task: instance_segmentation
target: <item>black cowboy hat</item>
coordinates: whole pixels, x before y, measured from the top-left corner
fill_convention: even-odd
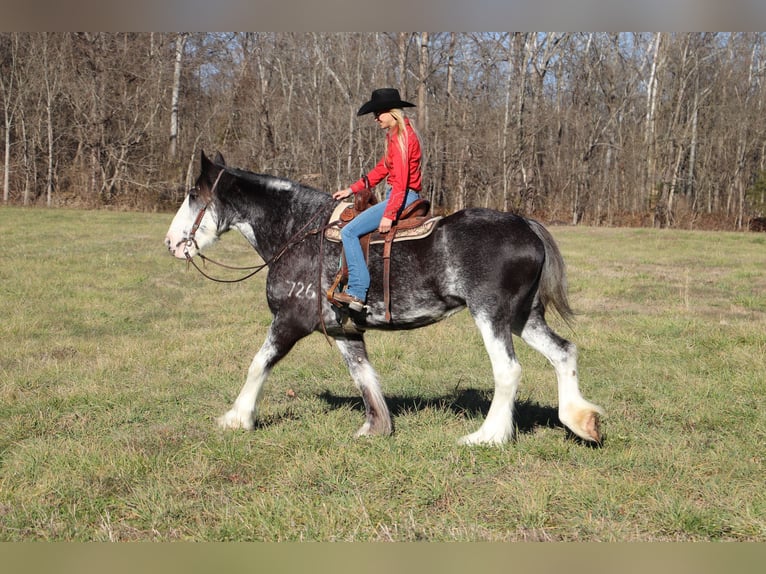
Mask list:
[[[362,105],[357,114],[359,117],[372,112],[387,111],[393,109],[398,109],[406,107],[414,107],[416,105],[402,100],[398,90],[394,88],[383,88],[374,90],[369,101]]]

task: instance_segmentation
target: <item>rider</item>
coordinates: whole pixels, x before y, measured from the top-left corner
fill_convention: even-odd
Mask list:
[[[349,275],[346,291],[334,293],[334,300],[356,311],[362,311],[370,283],[370,278],[359,239],[360,237],[377,229],[381,233],[388,233],[404,208],[419,198],[421,187],[421,150],[419,138],[408,118],[404,117],[403,108],[414,107],[414,104],[401,100],[398,90],[393,88],[374,89],[370,100],[362,105],[357,113],[358,117],[372,112],[378,126],[386,131],[385,152],[378,164],[366,175],[372,188],[387,177],[386,201],[375,204],[363,211],[342,228],[341,234]],[[365,180],[361,178],[348,187],[334,193],[333,198],[337,200],[346,198],[365,189]]]

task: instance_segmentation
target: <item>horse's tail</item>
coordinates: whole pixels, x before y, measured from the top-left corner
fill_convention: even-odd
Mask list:
[[[567,324],[571,324],[575,314],[568,302],[566,268],[562,255],[552,235],[542,224],[532,219],[526,219],[527,222],[532,230],[544,244],[545,258],[539,284],[538,292],[541,302],[546,309],[552,306]]]

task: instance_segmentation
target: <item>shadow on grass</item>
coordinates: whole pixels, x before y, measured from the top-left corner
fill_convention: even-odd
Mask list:
[[[491,392],[484,392],[473,389],[467,389],[456,393],[440,397],[428,398],[413,396],[385,396],[392,417],[431,408],[449,410],[456,414],[469,418],[486,417],[491,401]],[[559,419],[556,407],[544,406],[530,400],[517,400],[515,404],[515,424],[519,434],[529,434],[539,427],[552,428],[565,428]],[[361,397],[353,396],[338,396],[326,390],[318,396],[332,408],[351,408],[364,414],[364,407]]]

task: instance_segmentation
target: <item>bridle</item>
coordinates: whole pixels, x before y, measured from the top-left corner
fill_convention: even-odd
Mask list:
[[[253,276],[271,263],[271,260],[261,265],[246,267],[238,267],[224,264],[213,260],[199,253],[199,248],[195,236],[209,207],[213,200],[214,194],[224,170],[222,169],[216,178],[210,192],[211,199],[205,203],[199,211],[194,221],[189,234],[187,238],[178,244],[184,243],[184,249],[183,254],[187,263],[187,268],[190,263],[200,274],[213,281],[221,283],[234,283],[243,281]],[[203,264],[209,262],[224,268],[235,270],[255,270],[247,275],[236,279],[221,279],[213,277],[206,273],[195,261],[189,250],[193,246],[197,251],[197,255],[203,260]]]
[[[265,268],[276,262],[289,250],[311,236],[322,233],[322,238],[325,230],[338,224],[337,222],[309,229],[312,223],[323,213],[323,209],[318,210],[278,251],[262,264],[253,266],[234,266],[222,263],[198,253],[199,258],[203,260],[203,264],[208,262],[226,269],[242,271],[250,271],[250,273],[235,279],[223,279],[211,276],[202,269],[194,260],[188,250],[191,245],[197,246],[194,235],[209,204],[205,204],[198,214],[189,237],[185,242],[184,255],[188,264],[192,265],[199,273],[208,279],[220,283],[236,283],[249,279]],[[320,263],[321,261],[321,248],[320,244]]]
[[[252,266],[232,266],[214,260],[199,253],[199,248],[195,236],[208,209],[213,200],[216,188],[224,171],[221,169],[211,189],[211,199],[202,206],[193,223],[188,237],[176,245],[184,244],[183,254],[188,264],[192,265],[205,277],[213,281],[221,283],[234,283],[243,281],[250,278],[279,259],[290,249],[312,235],[322,232],[331,227],[336,226],[340,222],[332,222],[326,225],[310,229],[311,224],[323,213],[323,209],[318,210],[276,253],[263,264]],[[245,271],[251,271],[251,273],[236,279],[222,279],[210,276],[196,263],[189,250],[192,246],[198,251],[197,255],[204,263],[209,262],[225,269]]]
[[[299,244],[312,235],[320,234],[319,271],[319,279],[321,285],[323,255],[324,251],[324,233],[327,229],[340,225],[340,220],[334,221],[311,228],[312,224],[326,211],[321,207],[273,256],[260,265],[242,267],[229,265],[211,259],[200,253],[195,238],[196,233],[209,206],[212,202],[216,188],[224,170],[222,169],[219,173],[211,189],[211,198],[199,211],[192,226],[188,238],[178,244],[184,243],[184,255],[188,265],[190,264],[204,277],[217,283],[235,283],[247,280],[277,261],[293,247]],[[198,252],[197,254],[204,263],[209,262],[220,267],[232,270],[250,271],[250,273],[235,279],[223,279],[214,277],[205,272],[195,261],[189,250],[193,245]],[[323,316],[321,310],[321,289],[317,289],[317,301],[318,313],[323,332],[327,341],[331,344],[327,333]]]
[[[205,203],[198,213],[192,226],[188,237],[177,244],[176,247],[182,243],[184,243],[184,251],[183,253],[188,263],[192,261],[193,256],[189,252],[189,248],[193,246],[198,250],[198,246],[196,242],[195,236],[200,226],[206,212],[212,200],[216,188],[224,170],[222,169],[219,173],[211,189],[211,199]]]

